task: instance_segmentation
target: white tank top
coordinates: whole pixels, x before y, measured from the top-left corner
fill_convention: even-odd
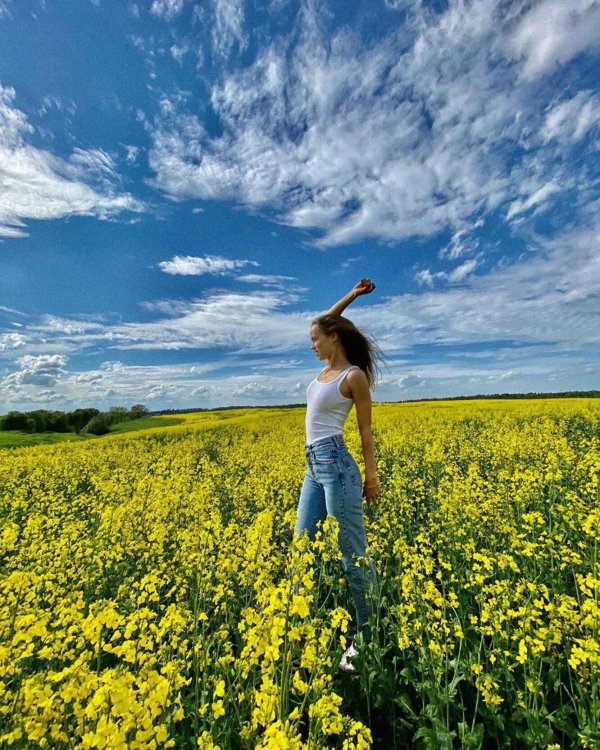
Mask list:
[[[340,386],[347,373],[352,369],[360,369],[353,365],[344,370],[335,380],[323,384],[316,378],[310,383],[307,389],[306,434],[306,444],[309,445],[321,439],[335,435],[342,435],[344,424],[353,405],[353,399],[343,396],[340,391]]]

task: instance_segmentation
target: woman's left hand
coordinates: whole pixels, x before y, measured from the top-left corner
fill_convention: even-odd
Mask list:
[[[363,485],[363,496],[366,500],[367,504],[375,504],[379,501],[381,494],[381,488],[379,483],[377,479],[369,481],[370,482],[365,481]]]

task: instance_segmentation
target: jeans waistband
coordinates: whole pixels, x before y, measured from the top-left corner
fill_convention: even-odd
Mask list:
[[[305,454],[310,455],[315,449],[330,445],[340,448],[346,448],[344,440],[343,435],[340,434],[327,437],[316,441],[311,444],[307,444],[305,447]]]

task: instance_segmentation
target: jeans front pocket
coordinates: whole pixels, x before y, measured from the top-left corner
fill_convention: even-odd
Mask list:
[[[325,466],[334,464],[336,461],[338,456],[337,449],[333,446],[324,446],[313,449],[311,456],[311,459],[314,464]]]

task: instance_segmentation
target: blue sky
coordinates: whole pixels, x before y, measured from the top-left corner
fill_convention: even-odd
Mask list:
[[[378,341],[388,360],[373,398],[391,400],[501,392],[552,391],[598,388],[600,365],[600,169],[600,4],[595,0],[153,0],[131,2],[112,0],[0,0],[0,413],[18,409],[145,404],[151,409],[304,402],[306,385],[320,366],[309,346],[309,322],[365,275],[377,283],[376,292],[357,301],[346,314]]]

